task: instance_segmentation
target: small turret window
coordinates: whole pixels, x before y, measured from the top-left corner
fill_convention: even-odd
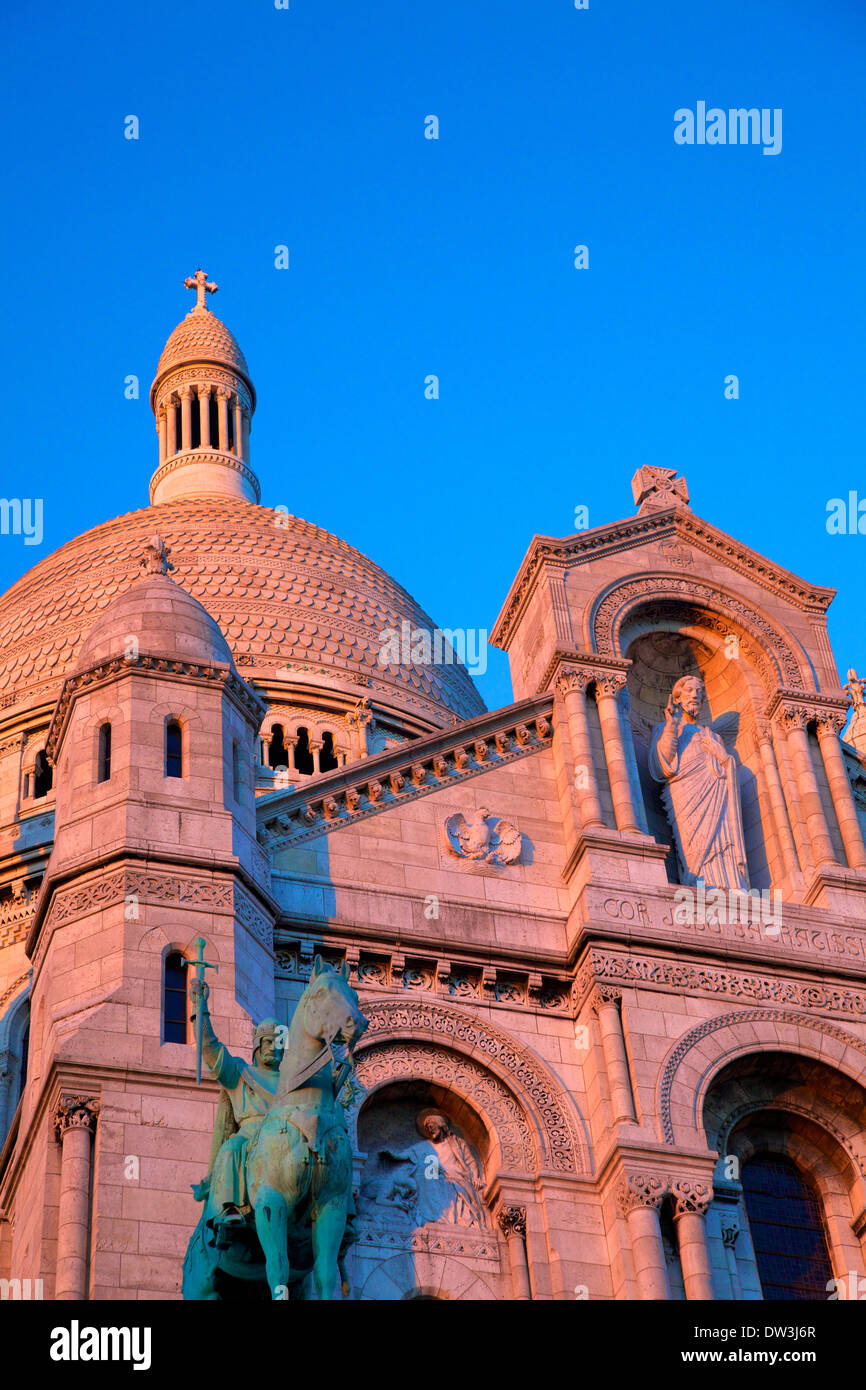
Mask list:
[[[99,728],[98,749],[98,768],[97,779],[100,784],[110,780],[111,770],[112,727],[110,723],[105,723]]]
[[[166,727],[165,760],[165,777],[172,777],[181,778],[183,774],[183,739],[181,725],[176,721],[170,721]]]
[[[338,769],[338,761],[334,747],[334,736],[332,732],[327,731],[322,734],[323,741],[319,756],[319,766],[320,772],[325,772]]]
[[[297,771],[304,775],[312,775],[315,769],[313,757],[310,747],[309,730],[301,725],[297,732],[297,740],[294,752],[294,765]]]
[[[33,788],[33,795],[35,799],[45,797],[53,785],[53,771],[44,750],[40,750],[36,755],[34,767]]]
[[[184,1043],[188,1042],[187,972],[189,963],[180,952],[171,952],[165,957],[163,999],[163,1041]]]
[[[200,403],[197,393],[193,393],[191,401],[190,422],[191,435],[190,446],[193,449],[199,448],[201,444],[201,434]]]

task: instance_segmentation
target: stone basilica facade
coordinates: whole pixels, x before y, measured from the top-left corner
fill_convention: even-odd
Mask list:
[[[347,969],[368,1021],[345,1102],[355,1153],[356,1214],[346,1264],[353,1299],[575,1300],[821,1298],[866,1276],[866,708],[855,674],[841,686],[825,626],[832,590],[810,584],[727,536],[691,509],[685,481],[666,469],[640,468],[633,483],[637,514],[566,538],[533,537],[491,636],[509,654],[516,703],[488,713],[465,670],[453,661],[381,663],[383,632],[433,633],[433,623],[393,579],[342,540],[261,501],[249,448],[256,393],[241,348],[205,302],[212,286],[197,272],[195,305],[167,340],[151,392],[160,448],[147,506],[94,528],[35,565],[0,601],[0,1279],[41,1281],[46,1299],[178,1299],[184,1253],[199,1212],[191,1190],[207,1168],[218,1087],[197,1079],[187,988],[200,937],[209,962],[210,1011],[218,1038],[247,1058],[261,1017],[288,1020],[319,956]]]

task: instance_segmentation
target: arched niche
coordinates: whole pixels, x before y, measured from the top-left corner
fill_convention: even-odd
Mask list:
[[[654,616],[625,629],[625,655],[632,663],[627,675],[627,704],[639,781],[649,830],[659,843],[672,843],[672,833],[662,804],[661,787],[649,773],[649,752],[653,729],[664,720],[665,707],[676,682],[684,676],[700,677],[706,689],[706,706],[702,718],[715,728],[730,755],[735,758],[750,886],[759,890],[771,886],[774,870],[781,877],[781,865],[776,854],[771,809],[763,791],[760,754],[754,735],[754,722],[762,707],[762,687],[756,668],[740,652],[736,634],[721,635],[681,618]],[[679,882],[677,857],[673,845],[666,864],[670,881]]]
[[[755,1251],[748,1201],[742,1190],[747,1165],[757,1159],[787,1167],[814,1199],[816,1228],[812,1235],[817,1246],[823,1236],[830,1263],[829,1276],[844,1279],[847,1271],[864,1272],[863,1252],[855,1228],[864,1211],[864,1165],[866,1161],[866,1087],[820,1059],[791,1052],[762,1050],[743,1053],[719,1069],[707,1088],[703,1105],[703,1121],[707,1144],[719,1154],[714,1189],[717,1195],[706,1220],[709,1239],[724,1227],[738,1231],[727,1258],[737,1283],[748,1297],[761,1293],[760,1254]],[[786,1205],[779,1196],[770,1229],[784,1224]],[[826,1299],[829,1291],[823,1277],[809,1297]],[[791,1253],[796,1254],[799,1222],[792,1213]]]

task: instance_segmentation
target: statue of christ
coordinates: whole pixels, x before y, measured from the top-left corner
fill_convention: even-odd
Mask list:
[[[735,759],[729,755],[715,730],[698,722],[705,697],[705,686],[699,678],[688,676],[676,681],[666,706],[664,723],[654,727],[649,754],[650,775],[663,784],[662,798],[673,831],[684,885],[694,885],[701,879],[707,887],[748,890],[745,847]]]

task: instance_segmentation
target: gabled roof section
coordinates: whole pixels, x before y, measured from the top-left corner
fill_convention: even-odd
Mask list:
[[[647,511],[632,518],[581,532],[568,538],[534,537],[491,632],[490,644],[507,651],[517,619],[523,611],[545,564],[573,567],[619,551],[635,549],[668,538],[688,543],[774,594],[781,595],[794,606],[821,614],[825,613],[836,592],[833,588],[813,585],[770,560],[682,506],[673,506]]]

